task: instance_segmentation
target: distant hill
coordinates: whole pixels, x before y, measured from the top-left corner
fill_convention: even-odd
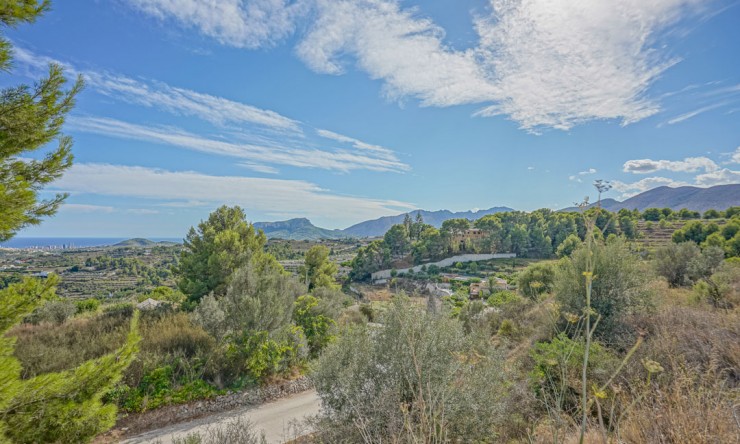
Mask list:
[[[148,247],[170,245],[174,245],[177,243],[168,241],[156,242],[148,239],[142,238],[135,238],[127,240],[111,245],[114,247],[141,247],[143,248]]]
[[[624,208],[631,210],[636,209],[643,211],[648,208],[670,208],[674,210],[685,208],[695,211],[703,212],[709,209],[723,210],[733,206],[740,206],[740,184],[732,184],[703,188],[686,186],[673,188],[665,186],[652,189],[620,202],[613,199],[602,199],[602,207],[610,211],[617,211]],[[569,211],[578,210],[574,206],[560,211]]]
[[[612,198],[604,198],[601,203],[603,208],[609,211],[618,211],[619,206],[623,203]],[[580,211],[579,207],[573,206],[558,210],[560,212],[573,212]],[[590,208],[595,207],[598,203],[593,203],[587,206]]]
[[[307,218],[296,218],[290,220],[275,222],[258,222],[254,223],[254,227],[263,231],[267,237],[272,238],[290,240],[307,240],[330,239],[338,239],[350,237],[340,230],[333,230],[316,227]]]
[[[402,223],[406,214],[410,215],[412,219],[416,217],[417,213],[421,213],[424,222],[439,228],[445,220],[459,218],[464,218],[472,220],[476,220],[486,215],[501,212],[513,211],[513,209],[506,207],[494,207],[486,210],[459,212],[452,212],[448,210],[431,211],[419,210],[394,216],[387,216],[372,220],[359,223],[345,229],[342,232],[352,237],[362,238],[363,237],[374,237],[383,236],[393,225]]]

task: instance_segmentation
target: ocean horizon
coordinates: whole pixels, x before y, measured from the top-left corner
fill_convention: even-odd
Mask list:
[[[73,248],[81,248],[110,246],[133,238],[129,237],[16,237],[0,244],[0,248],[12,248],[25,249],[29,248],[50,249]],[[147,237],[147,239],[157,242],[165,241],[170,242],[182,243],[183,238],[173,238]]]

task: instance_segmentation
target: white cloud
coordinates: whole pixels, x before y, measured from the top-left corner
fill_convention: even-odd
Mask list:
[[[125,212],[130,214],[145,215],[149,215],[160,214],[160,211],[152,209],[138,208],[131,208],[133,209],[129,209],[125,210]]]
[[[81,74],[85,79],[87,85],[99,93],[121,101],[159,109],[172,114],[194,116],[214,124],[223,125],[230,123],[250,123],[280,130],[289,130],[300,132],[300,123],[274,111],[261,109],[254,106],[184,88],[174,87],[162,82],[134,79],[123,75],[107,72],[88,70],[79,70],[70,64],[32,52],[15,44],[14,51],[15,62],[37,70],[45,70],[50,63],[62,65],[68,73],[74,75]]]
[[[88,71],[83,73],[88,84],[100,93],[127,102],[164,110],[173,114],[195,116],[203,120],[219,125],[230,123],[251,123],[272,128],[299,131],[298,122],[273,111],[261,109],[253,106],[227,99],[182,88],[173,87],[162,82],[148,82],[132,79],[128,77],[106,73]]]
[[[275,168],[266,165],[248,162],[239,162],[238,165],[244,168],[257,172],[267,174],[277,174],[280,172]]]
[[[321,129],[317,129],[316,132],[319,136],[329,139],[350,144],[357,149],[370,151],[382,157],[389,159],[397,159],[394,153],[389,149],[381,146],[369,144],[353,138],[327,130]]]
[[[294,30],[296,16],[306,13],[307,2],[300,0],[295,1],[285,0],[208,0],[127,0],[131,5],[162,20],[172,18],[189,27],[194,28],[205,35],[214,38],[223,44],[239,47],[252,48],[273,44],[289,35]]]
[[[712,160],[706,157],[690,157],[680,161],[643,159],[629,160],[623,166],[623,171],[636,174],[643,174],[652,173],[660,170],[664,170],[676,172],[696,172],[700,170],[707,172],[715,171],[719,169],[718,165]]]
[[[696,185],[699,186],[707,187],[719,185],[733,184],[740,183],[740,171],[736,171],[725,168],[719,170],[713,171],[698,175],[695,179]]]
[[[409,166],[399,161],[366,154],[341,151],[332,152],[311,148],[288,148],[277,145],[273,146],[263,146],[212,139],[196,135],[177,128],[144,126],[107,118],[77,117],[69,120],[70,125],[76,130],[130,139],[165,144],[200,152],[244,159],[257,164],[270,163],[305,168],[315,168],[347,172],[360,169],[375,171],[407,171]]]
[[[732,155],[731,160],[733,163],[737,163],[740,164],[740,147],[738,147]]]
[[[316,0],[317,18],[311,25],[307,34],[297,47],[297,54],[310,68],[318,72],[330,74],[341,74],[345,69],[346,60],[354,59],[358,67],[368,73],[371,78],[383,80],[385,94],[394,99],[409,96],[419,99],[423,105],[444,106],[491,101],[498,95],[498,88],[486,78],[486,74],[476,60],[475,50],[455,51],[444,45],[444,30],[428,19],[419,17],[415,10],[402,9],[397,1],[389,0]]]
[[[526,128],[544,126],[565,129],[586,121],[596,119],[621,119],[625,125],[640,120],[657,112],[660,107],[645,94],[653,81],[677,60],[663,58],[651,44],[659,33],[678,19],[690,4],[699,3],[699,0],[621,0],[596,0],[575,2],[571,0],[491,0],[492,16],[477,20],[477,28],[480,35],[483,62],[503,94],[494,105],[482,111],[484,115],[507,114]]]
[[[240,205],[249,210],[268,213],[281,212],[349,223],[410,210],[415,205],[393,200],[372,199],[334,194],[309,182],[298,180],[288,180],[231,176],[213,176],[191,171],[171,171],[135,166],[127,166],[104,164],[83,164],[75,164],[62,178],[51,185],[51,189],[69,192],[73,194],[92,194],[108,196],[119,196],[168,201],[161,205],[174,206],[189,206],[194,202],[200,203]]]
[[[649,177],[633,183],[627,183],[617,180],[611,181],[612,188],[617,191],[622,193],[621,199],[627,198],[651,189],[661,186],[677,187],[691,185],[688,183],[674,180],[669,178],[661,177]]]
[[[672,187],[683,186],[710,187],[718,185],[735,184],[740,183],[740,171],[720,167],[714,160],[701,156],[699,157],[689,157],[679,161],[643,159],[631,160],[624,163],[623,168],[624,172],[636,174],[645,174],[660,171],[667,171],[681,173],[696,173],[691,181],[676,180],[671,178],[655,176],[647,178],[631,183],[615,180],[611,182],[615,191],[623,192],[622,198],[627,198],[640,193],[659,186],[668,186]],[[740,146],[732,153],[722,153],[723,156],[732,156],[730,160],[722,163],[727,165],[735,163],[740,164]]]
[[[491,14],[474,18],[478,41],[466,50],[455,49],[445,43],[445,30],[414,8],[403,8],[399,0],[304,0],[293,2],[282,0],[232,0],[201,2],[194,0],[128,0],[139,9],[160,18],[172,18],[230,46],[254,48],[272,44],[294,31],[298,14],[308,31],[298,41],[295,52],[313,71],[339,75],[352,63],[372,77],[383,81],[385,94],[394,99],[409,97],[419,99],[422,105],[443,107],[470,103],[486,105],[476,114],[484,116],[503,114],[518,122],[523,128],[551,127],[563,129],[594,119],[619,119],[626,125],[657,113],[660,105],[648,96],[647,91],[653,81],[678,60],[664,56],[666,51],[658,42],[660,35],[703,0],[596,0],[576,2],[569,0],[490,0]]]
[[[166,143],[206,152],[252,159],[256,162],[244,162],[239,165],[262,173],[277,174],[278,170],[260,162],[271,162],[301,167],[321,168],[348,171],[356,169],[366,169],[378,171],[408,171],[410,167],[400,161],[392,150],[324,129],[316,129],[316,134],[324,138],[348,144],[358,152],[339,150],[331,152],[318,148],[316,144],[306,139],[303,129],[306,125],[270,110],[266,110],[220,97],[171,86],[161,82],[138,80],[120,75],[103,72],[83,71],[88,84],[99,93],[118,100],[154,108],[177,115],[191,115],[220,126],[231,123],[250,124],[275,130],[279,133],[258,134],[255,127],[230,130],[230,137],[252,143],[240,143],[202,138],[179,129],[142,126],[107,118],[83,117],[70,119],[70,124],[80,130],[113,136]],[[16,61],[35,69],[45,67],[50,63],[63,63],[20,48]],[[76,73],[74,67],[65,65],[70,72]],[[284,148],[285,143],[290,144],[294,148]]]
[[[709,105],[701,107],[695,110],[680,115],[667,121],[668,124],[671,125],[679,123],[685,121],[703,113],[707,112],[714,109],[719,108],[728,104],[730,102],[725,101],[718,103]]]
[[[84,204],[64,203],[60,208],[60,212],[83,213],[113,213],[115,210],[115,208],[111,206],[106,206],[96,205]]]
[[[588,170],[582,171],[577,173],[577,174],[569,176],[569,180],[574,181],[576,181],[580,183],[582,182],[582,178],[583,176],[595,174],[597,170],[593,168],[589,168]]]

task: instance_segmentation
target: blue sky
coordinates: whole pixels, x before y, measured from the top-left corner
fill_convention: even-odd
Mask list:
[[[72,194],[58,215],[19,234],[27,236],[127,236],[178,237],[220,204],[240,204],[253,222],[306,216],[321,227],[342,228],[360,221],[416,208],[462,210],[503,205],[522,210],[565,207],[593,193],[593,179],[613,180],[614,188],[607,196],[620,199],[660,185],[710,186],[740,181],[740,4],[732,1],[666,0],[476,0],[472,1],[314,0],[85,0],[59,2],[35,24],[4,31],[16,46],[15,70],[0,77],[0,87],[34,80],[51,60],[65,65],[69,73],[85,75],[88,84],[64,130],[75,138],[76,166],[46,191]]]

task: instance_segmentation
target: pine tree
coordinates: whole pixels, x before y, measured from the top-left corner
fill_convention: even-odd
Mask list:
[[[256,266],[262,262],[262,266],[272,266],[276,261],[273,256],[263,252],[267,239],[262,230],[255,230],[254,226],[247,221],[244,211],[239,207],[222,206],[210,214],[208,220],[201,222],[197,228],[192,227],[187,235],[177,271],[179,289],[187,295],[192,303],[197,303],[204,296],[212,292],[218,297],[224,296],[232,274],[238,269],[250,261]]]
[[[126,343],[115,352],[84,363],[76,368],[57,373],[48,373],[26,380],[21,379],[21,365],[14,355],[15,338],[6,335],[11,328],[47,301],[54,298],[58,277],[52,276],[45,280],[27,279],[0,290],[0,443],[88,442],[96,435],[110,428],[115,422],[116,406],[103,403],[103,398],[122,377],[123,372],[134,359],[140,338],[137,332],[138,315],[134,316]],[[61,194],[50,200],[40,200],[39,193],[43,187],[61,176],[72,165],[71,138],[60,135],[65,117],[74,105],[74,98],[83,86],[80,77],[67,92],[63,89],[67,81],[60,66],[51,64],[48,75],[32,86],[22,85],[0,90],[0,241],[10,239],[22,228],[39,223],[43,217],[54,215],[66,196]],[[49,0],[2,0],[0,4],[0,26],[14,26],[21,23],[30,23],[50,8]],[[10,42],[0,37],[0,71],[11,68],[12,54]],[[28,160],[21,157],[44,146],[57,138],[59,145],[41,160]]]
[[[63,90],[67,81],[60,66],[51,64],[47,75],[32,86],[21,85],[0,90],[0,209],[0,241],[8,240],[24,227],[40,223],[41,219],[54,214],[67,196],[61,193],[48,200],[40,200],[39,193],[44,186],[59,178],[72,164],[72,138],[61,135],[61,129],[67,115],[74,105],[74,98],[84,85],[80,77],[69,90]],[[49,1],[27,0],[9,0],[0,2],[0,26],[14,26],[21,23],[30,23],[49,8]],[[7,40],[0,38],[0,69],[8,70],[12,63],[12,48]],[[35,151],[54,140],[59,139],[57,148],[47,153],[42,160],[29,160],[21,158],[24,154]]]
[[[317,288],[331,288],[335,289],[340,287],[335,281],[335,276],[337,272],[337,265],[329,260],[330,251],[327,247],[320,245],[316,245],[307,251],[305,255],[304,265],[300,266],[298,272],[298,276],[303,282],[308,284],[310,290]]]
[[[116,414],[116,405],[103,403],[103,398],[122,377],[123,372],[134,359],[140,338],[137,332],[138,315],[134,316],[126,343],[118,350],[102,357],[84,363],[77,368],[57,373],[48,373],[26,380],[21,380],[21,364],[13,355],[15,339],[6,335],[9,329],[45,302],[55,298],[55,287],[59,279],[51,275],[47,280],[29,279],[0,290],[0,442],[29,443],[58,442],[89,442],[94,436],[107,430],[114,425]]]

